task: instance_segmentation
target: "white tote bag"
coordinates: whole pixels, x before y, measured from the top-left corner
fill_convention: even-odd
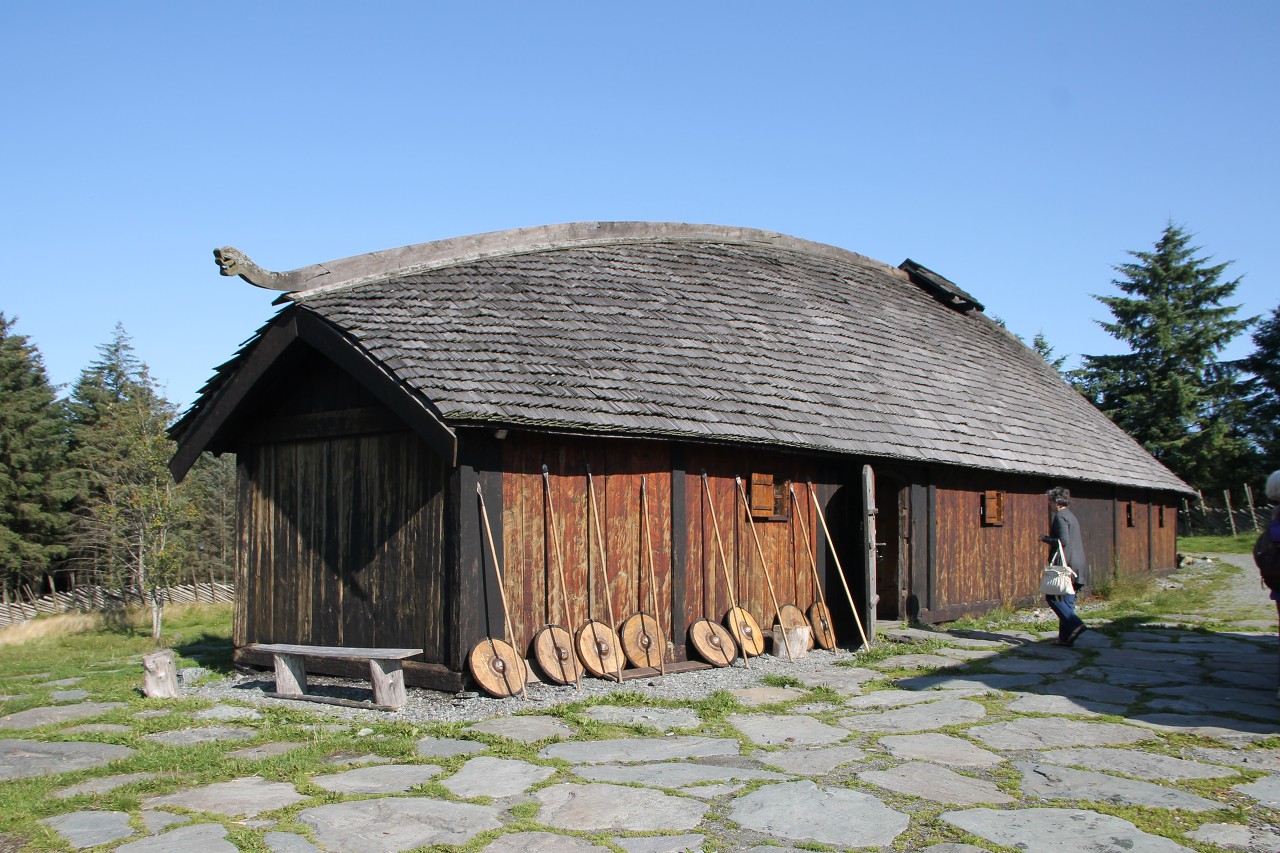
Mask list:
[[[1076,573],[1067,565],[1060,540],[1059,540],[1056,551],[1049,564],[1044,566],[1039,589],[1040,593],[1047,595],[1066,595],[1075,592],[1070,579],[1076,577]]]

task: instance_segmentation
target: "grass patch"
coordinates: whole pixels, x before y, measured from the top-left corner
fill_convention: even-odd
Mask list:
[[[1179,553],[1204,554],[1222,553],[1227,554],[1250,554],[1258,534],[1252,530],[1235,536],[1215,535],[1180,537],[1177,542]]]

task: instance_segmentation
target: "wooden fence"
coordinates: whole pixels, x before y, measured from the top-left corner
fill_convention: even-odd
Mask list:
[[[103,612],[121,610],[131,607],[151,606],[150,597],[134,589],[110,589],[98,586],[85,586],[71,591],[42,596],[29,601],[0,603],[0,628],[28,621],[40,615],[57,614],[71,612]],[[234,600],[234,588],[231,584],[213,583],[196,583],[160,589],[160,596],[166,604],[179,604],[227,602]]]

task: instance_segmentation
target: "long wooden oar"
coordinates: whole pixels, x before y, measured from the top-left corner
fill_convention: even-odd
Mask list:
[[[758,535],[756,531],[754,519],[751,514],[751,507],[746,495],[741,477],[735,477],[735,482],[747,516],[748,522],[760,561],[762,569],[775,609],[775,616],[778,624],[782,629],[782,634],[789,660],[796,660],[786,630],[786,623],[783,622],[779,606],[772,582],[769,576],[769,570]]]
[[[543,465],[542,469],[550,526],[550,534],[557,563],[557,569],[559,577],[559,589],[561,597],[562,613],[566,629],[572,630],[572,618],[569,607],[567,586],[564,571],[564,561],[561,543],[561,532],[557,526],[548,466]],[[581,667],[575,665],[575,688],[581,690]],[[568,654],[575,654],[571,647]],[[557,652],[563,651],[557,647]]]
[[[836,564],[837,572],[845,591],[863,643],[866,648],[870,649],[870,642],[866,634],[856,605],[842,568],[835,545],[826,522],[825,515],[810,481],[807,486],[819,520],[823,529],[834,560]]]
[[[713,529],[720,557],[731,606],[731,613],[735,612],[738,607],[733,590],[733,584],[729,574],[728,564],[723,545],[712,496],[709,486],[707,474],[703,470],[701,477],[708,504],[708,509],[713,525]],[[750,669],[749,657],[744,648],[742,653],[745,667]]]
[[[660,621],[653,545],[647,499],[647,478],[642,476],[641,485],[641,513],[643,517],[647,548],[649,566],[651,597],[653,616],[657,628],[658,640],[661,644],[659,667],[661,675],[666,675],[665,662],[667,651],[667,640]]]
[[[810,540],[808,528],[803,516],[802,507],[796,494],[793,484],[788,483],[788,487],[796,515],[801,527],[802,534],[804,538],[804,550],[811,566],[815,585],[825,617],[828,621],[827,627],[831,635],[833,653],[838,654],[839,647],[835,637],[834,627],[830,623],[830,612],[826,602],[822,584],[816,564],[816,560],[810,548]]]
[[[588,466],[587,473],[587,478],[591,512],[594,518],[594,523],[600,558],[600,568],[609,619],[610,628],[616,632],[617,627],[607,573],[606,558],[603,535],[593,482],[593,478]],[[617,653],[615,659],[616,673],[618,682],[622,683],[621,664],[621,654]]]
[[[499,592],[503,607],[504,621],[507,634],[507,639],[516,654],[520,655],[519,647],[516,642],[509,613],[509,609],[504,589],[502,573],[498,563],[498,558],[481,486],[477,481],[476,489],[478,494],[488,542],[494,567]],[[527,693],[526,686],[522,677],[520,687],[521,696],[523,700],[527,700]]]

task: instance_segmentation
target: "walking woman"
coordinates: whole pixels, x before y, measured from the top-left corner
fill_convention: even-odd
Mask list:
[[[1046,602],[1059,618],[1059,637],[1053,641],[1054,645],[1070,647],[1088,629],[1075,611],[1076,595],[1082,578],[1086,575],[1088,567],[1081,534],[1079,522],[1069,508],[1071,500],[1069,490],[1063,487],[1055,487],[1049,491],[1048,495],[1054,514],[1049,535],[1040,537],[1042,541],[1051,545],[1056,553],[1058,546],[1062,547],[1066,562],[1077,575],[1072,580],[1072,593],[1063,595],[1046,595]]]

